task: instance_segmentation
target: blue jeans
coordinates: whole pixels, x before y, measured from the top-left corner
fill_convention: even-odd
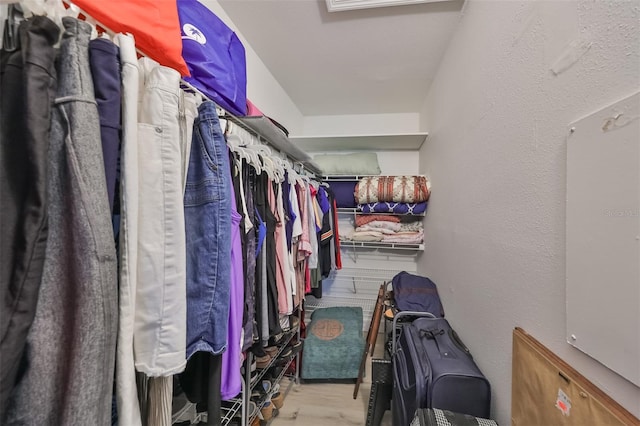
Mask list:
[[[230,168],[226,143],[220,127],[214,103],[207,100],[199,106],[199,116],[195,120],[184,199],[187,260],[187,344],[186,355],[188,360],[194,352],[203,351],[220,355],[226,348],[230,298],[231,262],[231,191]]]

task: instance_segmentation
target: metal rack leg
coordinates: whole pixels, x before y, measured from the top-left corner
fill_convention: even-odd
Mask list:
[[[221,426],[221,395],[220,391],[221,381],[221,377],[222,355],[210,355],[209,368],[208,399],[208,408],[207,425],[212,426]]]
[[[299,378],[300,376],[300,353],[302,352],[298,352],[295,356],[295,372],[294,381],[297,386],[300,382]],[[303,313],[303,310],[299,310],[298,315],[299,313],[299,322],[297,332],[297,338],[298,342],[301,342],[301,325]],[[301,307],[302,305],[303,301],[302,303],[301,301]]]
[[[242,397],[242,425],[249,426],[249,418],[251,414],[248,411],[249,404],[251,399],[251,365],[253,361],[253,354],[249,349],[245,362],[245,373],[243,390]]]

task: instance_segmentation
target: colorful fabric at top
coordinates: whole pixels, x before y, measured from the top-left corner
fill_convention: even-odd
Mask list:
[[[355,188],[354,196],[357,203],[362,204],[376,202],[394,202],[415,203],[427,201],[430,193],[429,184],[425,176],[373,176],[361,179],[358,183]]]

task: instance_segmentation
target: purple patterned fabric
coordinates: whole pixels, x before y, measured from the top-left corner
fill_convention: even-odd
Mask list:
[[[410,215],[421,215],[425,213],[427,206],[427,202],[415,203],[385,202],[375,202],[377,203],[359,204],[358,203],[357,208],[364,213],[392,213]]]

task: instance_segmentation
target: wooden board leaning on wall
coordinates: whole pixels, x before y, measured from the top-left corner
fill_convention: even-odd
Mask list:
[[[640,426],[640,420],[607,395],[568,364],[523,330],[517,326],[513,333],[512,388],[512,401],[511,418],[513,426],[571,426],[603,425]]]

